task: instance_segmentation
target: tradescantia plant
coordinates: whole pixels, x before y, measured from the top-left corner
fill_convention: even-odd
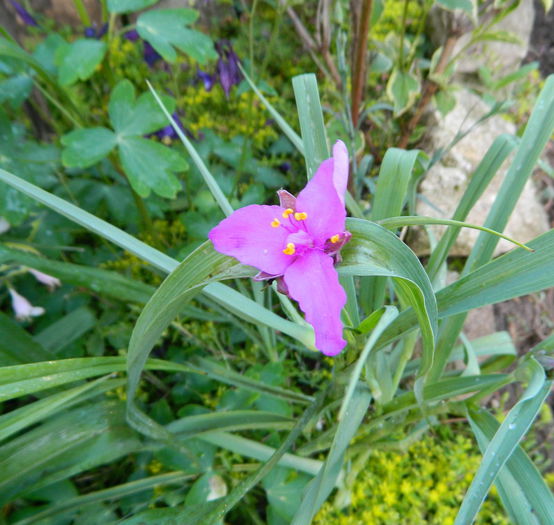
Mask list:
[[[267,523],[308,525],[336,488],[338,505],[344,502],[373,450],[416,439],[448,414],[467,419],[484,456],[457,514],[456,525],[472,523],[493,482],[513,523],[547,524],[554,514],[554,497],[520,444],[552,386],[544,367],[551,366],[552,336],[516,362],[514,346],[502,331],[485,340],[468,343],[461,333],[468,310],[554,286],[554,230],[492,261],[493,249],[542,150],[554,130],[554,77],[548,78],[520,142],[499,138],[481,162],[454,216],[444,220],[402,215],[414,181],[430,164],[423,152],[389,148],[382,162],[371,209],[365,213],[345,189],[346,151],[341,143],[335,144],[331,159],[314,75],[303,75],[293,80],[301,131],[300,138],[272,107],[267,107],[290,140],[305,156],[309,183],[296,199],[281,192],[281,206],[249,206],[235,212],[211,173],[166,108],[166,114],[226,217],[206,242],[180,262],[81,209],[2,169],[0,180],[139,257],[167,277],[157,289],[111,272],[49,260],[4,246],[0,251],[2,262],[19,262],[71,283],[92,286],[97,293],[145,304],[133,330],[125,356],[57,359],[23,330],[19,340],[34,349],[34,362],[0,368],[0,402],[34,394],[38,399],[0,416],[0,506],[32,497],[48,501],[48,488],[68,491],[63,499],[45,504],[9,521],[21,524],[56,518],[75,518],[87,504],[117,500],[134,514],[120,523],[221,524],[260,482],[267,497]],[[206,357],[161,359],[149,355],[176,317],[201,315],[189,305],[192,299],[227,316],[267,350],[263,368],[257,376],[242,374],[237,362],[219,363]],[[180,374],[180,378],[203,377],[235,389],[215,411],[190,412],[170,421],[141,403],[141,375],[155,371]],[[460,279],[449,286],[441,286],[439,276],[460,227],[475,227],[462,222],[502,162],[515,150],[514,160]],[[95,466],[151,452],[174,469],[82,495],[68,488],[67,479]],[[310,389],[278,375],[278,367],[291,354],[316,362],[323,357],[320,351],[335,355],[330,373]],[[433,249],[427,268],[395,233],[399,227],[433,223],[451,226]],[[502,422],[478,405],[484,396],[517,381],[526,389]],[[215,460],[215,450],[254,461],[230,490],[220,490],[224,473]],[[186,495],[176,492],[156,508],[144,509],[125,499],[158,486],[186,486]],[[243,281],[256,276],[256,270],[241,263],[255,265],[262,277],[281,278],[306,315],[309,326],[286,295],[277,292],[277,282],[265,287],[253,279],[251,289]],[[125,385],[126,401],[105,401],[104,393]],[[255,396],[249,409],[236,409],[236,396]],[[102,507],[107,523],[117,518],[108,505]],[[464,368],[447,368],[448,363],[462,359]],[[516,365],[511,372],[502,372],[507,359]],[[352,215],[344,223],[344,205]]]

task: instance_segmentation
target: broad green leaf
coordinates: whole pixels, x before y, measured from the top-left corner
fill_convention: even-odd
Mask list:
[[[122,137],[131,136],[142,136],[156,131],[166,126],[167,122],[163,112],[158,105],[152,94],[148,92],[143,93],[136,99],[134,86],[130,81],[125,79],[119,82],[113,90],[110,99],[108,109],[111,123],[118,136]],[[169,112],[175,111],[175,102],[173,98],[166,96],[162,96],[163,104],[167,107]]]
[[[308,176],[308,180],[314,175],[317,169],[322,162],[329,157],[329,151],[326,136],[316,77],[314,74],[306,74],[293,77],[293,86],[300,124],[302,139],[304,147],[304,153]]]
[[[64,147],[62,154],[62,161],[64,165],[68,167],[85,168],[92,166],[107,156],[117,144],[117,138],[115,134],[108,129],[101,127],[96,128],[78,129],[65,135],[61,138],[61,142]]]
[[[53,358],[53,354],[40,345],[32,336],[15,321],[0,311],[0,332],[2,336],[0,339],[0,366],[11,365],[49,360]]]
[[[132,186],[136,193],[142,197],[147,197],[152,191],[161,197],[174,198],[181,187],[180,183],[175,174],[186,170],[188,166],[185,160],[175,151],[161,144],[139,137],[126,137],[118,141],[118,147],[122,164]]]
[[[500,472],[496,482],[505,507],[512,508],[510,514],[520,519],[516,523],[526,523],[526,520],[535,520],[528,523],[534,523],[547,524],[554,514],[554,496],[538,470],[521,446],[518,445]],[[485,452],[491,440],[498,431],[500,424],[492,415],[483,409],[469,411],[469,421],[478,441],[481,451]]]
[[[420,91],[420,85],[419,81],[415,76],[408,72],[403,72],[395,69],[390,77],[388,81],[386,90],[389,98],[394,104],[394,112],[395,116],[398,116],[405,112],[413,103]]]
[[[475,0],[437,0],[437,4],[446,9],[454,11],[455,10],[461,10],[465,12],[469,17],[474,18],[476,13],[477,5]]]
[[[8,102],[14,110],[15,109],[19,108],[23,102],[30,94],[32,90],[33,84],[32,78],[26,74],[19,74],[1,81],[0,82],[0,103]]]
[[[433,98],[436,106],[439,111],[444,118],[449,112],[453,110],[456,105],[456,98],[454,94],[449,90],[445,89],[441,89],[438,93],[435,94]]]
[[[531,425],[550,390],[552,382],[546,380],[543,368],[532,357],[526,363],[531,376],[528,387],[516,405],[511,409],[495,434],[490,441],[484,453],[482,462],[465,496],[456,518],[455,525],[463,525],[473,522],[487,494],[497,475],[514,452],[519,442]]]
[[[209,60],[217,58],[217,54],[214,48],[212,39],[204,34],[186,27],[194,22],[198,17],[198,12],[191,9],[183,8],[181,9],[164,9],[149,11],[140,15],[137,21],[137,30],[140,36],[151,44],[158,53],[167,61],[173,62],[177,59],[176,47],[198,62],[203,64]]]
[[[160,0],[107,0],[107,4],[109,12],[116,14],[126,13],[141,10],[156,4]]]
[[[268,525],[272,525],[272,514],[274,513],[286,523],[290,523],[295,513],[301,502],[303,490],[310,478],[307,476],[294,471],[278,467],[267,475],[262,484],[265,490],[269,505],[267,510],[268,518]]]
[[[67,86],[72,84],[79,80],[87,80],[95,71],[97,67],[102,61],[107,49],[106,43],[92,39],[79,39],[63,48],[58,58],[59,62],[58,77],[59,81],[62,86]]]

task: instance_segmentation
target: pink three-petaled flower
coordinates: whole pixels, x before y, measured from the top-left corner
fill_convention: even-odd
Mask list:
[[[343,142],[337,141],[333,148],[333,157],[322,162],[314,176],[296,198],[285,190],[279,190],[280,205],[251,205],[238,209],[211,230],[209,237],[218,252],[237,258],[241,263],[260,269],[256,279],[278,279],[279,289],[298,302],[307,320],[314,327],[316,347],[326,355],[336,355],[347,345],[342,335],[343,327],[340,316],[346,301],[346,293],[340,284],[334,264],[338,261],[340,249],[350,238],[350,233],[345,230],[346,214],[344,200],[348,177],[348,152]]]

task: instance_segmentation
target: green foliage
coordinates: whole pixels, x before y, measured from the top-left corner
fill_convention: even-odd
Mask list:
[[[208,36],[194,9],[148,10],[136,16],[139,41],[130,40],[128,15],[156,4],[154,0],[106,0],[107,33],[99,39],[84,39],[68,28],[52,33],[50,21],[32,32],[31,54],[7,37],[0,39],[0,178],[0,225],[3,229],[0,258],[0,506],[6,524],[45,522],[234,524],[385,523],[452,523],[456,522],[507,523],[499,501],[512,521],[548,520],[554,501],[537,467],[546,468],[538,434],[524,439],[551,386],[551,346],[547,341],[520,359],[507,331],[469,342],[461,331],[467,310],[554,286],[552,231],[509,253],[490,261],[497,238],[554,127],[553,78],[547,80],[521,138],[499,136],[475,171],[471,183],[451,220],[413,216],[417,182],[449,148],[427,155],[394,147],[431,80],[440,87],[433,100],[444,114],[451,109],[453,61],[437,73],[441,50],[434,50],[422,32],[431,2],[374,2],[369,47],[374,54],[365,101],[357,128],[350,115],[345,35],[350,31],[341,1],[319,27],[313,54],[328,52],[319,63],[326,78],[332,78],[335,57],[342,88],[320,79],[321,98],[315,74],[291,75],[309,70],[308,56],[294,37],[283,5],[220,3]],[[352,236],[336,266],[349,299],[343,315],[348,348],[332,360],[315,352],[313,333],[294,304],[273,285],[249,280],[256,271],[214,251],[206,237],[213,226],[237,207],[272,201],[279,186],[296,192],[329,155],[332,137],[348,142],[352,169],[346,204],[353,217],[346,224]],[[441,282],[451,248],[471,209],[512,150],[516,156],[461,278],[447,287]],[[198,71],[216,72],[214,37],[232,41],[246,79],[227,94]],[[395,230],[439,221],[450,226],[424,266]],[[521,84],[536,67],[527,66],[501,79],[482,69],[483,93]],[[479,403],[505,386],[519,395],[506,415],[492,416]],[[13,320],[10,290],[16,290],[46,313],[23,321]],[[490,26],[473,30],[473,41],[511,38]],[[60,288],[48,290],[30,268],[61,279]],[[326,17],[309,4],[291,6],[300,17]],[[155,62],[143,62],[149,44],[162,56]],[[470,2],[441,2],[470,14]],[[528,101],[512,113],[527,117],[532,107]],[[521,87],[534,100],[539,81]],[[465,436],[472,429],[477,445]]]
[[[199,17],[196,10],[184,9],[153,10],[140,15],[137,21],[137,30],[141,37],[148,41],[163,58],[170,62],[174,62],[177,57],[176,48],[189,55],[198,62],[202,64],[217,57],[212,40],[207,36],[199,32],[186,27],[194,22]]]
[[[404,451],[384,448],[371,451],[367,458],[364,468],[352,486],[350,506],[342,509],[326,503],[313,521],[314,525],[333,523],[339,525],[356,525],[360,522],[377,525],[396,523],[406,525],[418,525],[422,523],[433,525],[452,525],[461,502],[472,478],[480,463],[480,457],[473,442],[462,433],[456,433],[447,428],[438,428],[438,435],[426,437],[412,444],[406,444]],[[476,524],[509,525],[509,521],[502,510],[497,491],[493,490],[482,509]]]

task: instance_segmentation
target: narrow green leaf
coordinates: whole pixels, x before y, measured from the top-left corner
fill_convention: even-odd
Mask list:
[[[87,307],[83,306],[58,319],[33,337],[36,341],[49,351],[56,353],[77,339],[96,325],[96,318],[92,311]]]
[[[497,475],[508,460],[531,425],[550,390],[552,382],[546,380],[543,368],[532,358],[526,362],[531,375],[528,387],[518,402],[509,412],[496,433],[490,441],[484,453],[482,462],[465,496],[456,518],[455,525],[464,525],[473,522],[478,511]]]
[[[170,434],[140,411],[134,401],[141,374],[149,354],[156,341],[174,318],[178,315],[185,304],[209,282],[243,276],[252,276],[252,269],[241,265],[235,260],[216,252],[210,243],[206,242],[185,259],[163,282],[146,305],[136,323],[132,333],[128,351],[128,365],[127,369],[129,378],[127,394],[129,422],[140,431],[152,437],[167,439]]]
[[[239,64],[239,68],[245,79],[255,93],[266,108],[285,135],[302,155],[304,155],[304,145],[300,137],[273,106],[269,102],[259,90],[240,63]]]
[[[535,105],[522,137],[514,159],[510,166],[492,207],[485,221],[485,227],[502,232],[505,227],[520,196],[526,182],[533,170],[541,153],[554,130],[554,75],[550,75],[547,79]],[[482,265],[491,258],[497,243],[499,239],[480,234],[471,252],[464,269],[465,273]]]
[[[225,215],[229,216],[234,211],[228,200],[221,190],[221,189],[192,144],[175,121],[151,84],[147,81],[148,86],[150,90],[177,134],[190,155],[194,163],[200,172],[211,193]]]
[[[125,384],[125,379],[113,380],[107,380],[109,376],[105,376],[94,381],[88,382],[73,388],[56,393],[44,398],[1,415],[0,416],[0,442],[25,428],[38,422],[43,420],[61,410],[66,410],[74,404],[98,395]]]
[[[342,468],[347,447],[358,429],[368,409],[371,397],[367,389],[361,387],[354,390],[343,412],[343,416],[340,420],[327,458],[317,475],[309,484],[302,500],[301,504],[290,525],[309,525],[316,513],[332,491]]]
[[[127,278],[115,272],[81,265],[50,260],[25,251],[12,249],[5,246],[0,246],[0,263],[15,263],[27,266],[38,270],[58,278],[63,282],[87,288],[105,297],[111,297],[123,301],[146,303],[154,291],[153,287],[144,283]]]
[[[304,146],[304,153],[308,175],[308,179],[312,177],[321,163],[329,157],[329,151],[325,134],[325,129],[318,88],[316,78],[314,74],[304,74],[293,78],[293,86],[299,118],[302,138]]]
[[[512,135],[503,134],[496,138],[477,167],[452,217],[453,220],[464,221],[475,204],[481,196],[504,161],[517,145],[517,142]],[[427,271],[430,277],[433,282],[439,270],[439,269],[446,259],[449,252],[457,238],[460,228],[454,227],[448,229],[442,236],[436,247],[432,252],[427,267]]]
[[[524,517],[538,518],[540,524],[547,524],[554,514],[554,496],[538,470],[523,449],[518,445],[501,471],[496,484],[511,488],[511,490],[504,490],[499,486],[499,492],[505,494],[502,498],[504,505],[511,505],[514,497],[518,496],[519,508],[513,510]],[[500,423],[489,413],[483,409],[469,411],[469,421],[478,441],[479,446],[484,453],[493,437],[498,433]]]
[[[525,245],[503,234],[485,227],[455,220],[437,218],[425,216],[402,216],[398,217],[391,217],[378,221],[383,227],[390,229],[396,229],[404,226],[413,225],[426,225],[437,224],[451,226],[458,228],[466,227],[467,228],[479,230],[506,240],[528,251],[534,251]]]
[[[180,471],[175,471],[161,474],[137,480],[96,491],[58,502],[52,505],[28,518],[18,521],[13,525],[27,525],[54,516],[57,518],[61,515],[67,516],[68,511],[77,511],[85,506],[94,503],[101,503],[126,497],[167,485],[180,485],[192,476]],[[153,522],[148,521],[149,525]]]
[[[402,295],[406,302],[414,307],[418,317],[423,338],[423,358],[419,375],[425,374],[432,362],[433,358],[435,333],[437,329],[437,310],[434,292],[428,277],[415,254],[397,237],[393,233],[378,225],[369,221],[354,219],[347,219],[347,228],[353,235],[352,240],[344,247],[342,252],[343,260],[338,269],[340,274],[382,276],[393,277],[397,287],[397,292]],[[397,326],[396,322],[390,326]]]

